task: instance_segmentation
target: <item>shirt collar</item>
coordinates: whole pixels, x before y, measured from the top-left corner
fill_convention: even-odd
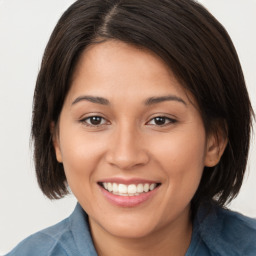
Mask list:
[[[97,255],[91,236],[89,224],[88,220],[88,216],[82,208],[78,202],[77,204],[74,211],[71,215],[70,217],[71,229],[76,245],[81,255],[86,256],[97,256]]]

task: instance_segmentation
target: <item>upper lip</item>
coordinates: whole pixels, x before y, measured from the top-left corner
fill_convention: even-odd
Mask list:
[[[136,184],[134,185],[141,184],[147,184],[145,183],[151,184],[155,183],[159,184],[160,182],[155,180],[151,180],[138,178],[132,178],[126,179],[118,177],[111,177],[113,178],[109,178],[103,179],[98,181],[98,183],[113,183],[129,185],[130,184]]]

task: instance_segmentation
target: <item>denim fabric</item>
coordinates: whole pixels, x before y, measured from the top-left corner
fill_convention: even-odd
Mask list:
[[[29,237],[23,241],[7,255],[10,256],[97,256],[91,237],[89,229],[87,215],[78,203],[75,209],[71,216],[57,224],[53,226],[43,230]]]
[[[200,208],[194,221],[192,238],[190,246],[185,256],[256,256],[256,220],[249,218],[237,213],[217,207],[210,208],[205,206]],[[93,256],[97,256],[90,234],[88,222],[88,217],[78,203],[70,217],[55,225],[39,232],[29,237],[23,241],[6,256]]]
[[[194,238],[192,238],[191,244],[186,256],[198,255],[199,256],[256,256],[256,219],[249,218],[238,213],[218,207],[214,207],[204,206],[199,209],[194,224]],[[197,244],[197,248],[190,253],[190,249]]]

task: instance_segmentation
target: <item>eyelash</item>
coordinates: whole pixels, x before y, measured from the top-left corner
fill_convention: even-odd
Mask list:
[[[98,116],[94,115],[96,116],[93,116],[87,117],[79,121],[87,126],[92,127],[99,127],[103,125],[107,125],[108,123],[108,122],[104,117]],[[171,124],[173,124],[177,122],[175,119],[164,116],[157,116],[153,118],[148,122],[145,124],[151,125],[155,125],[161,127],[167,126]],[[93,119],[100,119],[100,123],[98,124],[93,124]],[[156,124],[158,121],[162,122],[162,124]],[[153,120],[155,123],[155,124],[150,124]],[[104,120],[104,123],[101,122]],[[167,120],[167,124],[166,122]]]

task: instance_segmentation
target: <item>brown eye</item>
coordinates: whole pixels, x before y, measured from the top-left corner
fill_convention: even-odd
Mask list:
[[[98,116],[90,116],[92,117],[88,117],[82,120],[81,121],[87,125],[90,126],[97,126],[106,124],[107,121],[102,117]]]
[[[89,119],[91,124],[93,125],[97,125],[101,124],[102,118],[97,116],[93,117],[90,117]]]
[[[161,116],[157,116],[159,117],[156,117],[150,120],[148,124],[152,125],[161,126],[167,125],[170,124],[177,122],[175,121],[177,120],[173,119],[167,117]]]
[[[164,125],[166,122],[166,118],[164,117],[156,117],[155,119],[154,117],[155,124],[158,125]]]

